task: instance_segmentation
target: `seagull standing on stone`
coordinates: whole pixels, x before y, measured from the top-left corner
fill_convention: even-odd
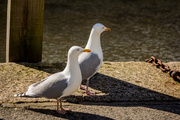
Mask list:
[[[86,87],[80,86],[81,89],[85,89],[86,90],[86,94],[90,95],[94,95],[96,94],[88,90],[89,79],[100,69],[100,68],[102,64],[103,58],[103,54],[101,46],[100,37],[101,33],[105,31],[111,31],[110,28],[105,27],[105,26],[100,23],[98,23],[93,26],[90,34],[89,39],[85,48],[86,49],[90,49],[91,51],[91,53],[83,53],[77,58],[79,58],[78,60],[80,67],[82,75],[82,80],[87,80],[86,83]]]
[[[72,94],[78,89],[81,84],[82,80],[82,77],[80,69],[78,62],[78,57],[81,53],[86,52],[92,52],[88,49],[84,49],[80,47],[76,46],[72,46],[74,47],[71,47],[68,53],[68,57],[67,64],[65,68],[62,72],[59,72],[49,76],[41,81],[30,85],[28,91],[24,93],[16,94],[13,96],[18,97],[35,97],[35,98],[39,97],[43,97],[51,99],[57,99],[57,112],[61,114],[65,114],[65,113],[70,110],[67,108],[63,108],[61,98]],[[59,101],[60,103],[60,111],[59,108]]]

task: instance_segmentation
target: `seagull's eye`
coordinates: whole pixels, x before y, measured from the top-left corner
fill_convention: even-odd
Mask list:
[[[80,51],[80,49],[77,49],[77,51]]]
[[[101,28],[104,29],[104,27]]]

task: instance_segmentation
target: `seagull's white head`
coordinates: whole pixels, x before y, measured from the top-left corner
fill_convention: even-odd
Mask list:
[[[68,55],[72,55],[79,56],[81,53],[86,52],[90,52],[92,51],[88,49],[84,49],[78,46],[74,46],[70,48],[68,54]]]
[[[97,32],[101,34],[103,31],[111,31],[111,29],[106,27],[102,24],[100,23],[96,23],[93,27],[92,29]]]

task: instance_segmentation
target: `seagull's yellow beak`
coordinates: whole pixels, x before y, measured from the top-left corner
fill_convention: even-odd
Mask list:
[[[105,31],[111,31],[111,29],[110,28],[106,28]]]
[[[81,52],[91,52],[91,50],[89,49],[85,49]]]

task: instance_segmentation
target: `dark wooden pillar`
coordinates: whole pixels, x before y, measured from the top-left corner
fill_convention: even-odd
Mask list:
[[[42,58],[42,47],[43,33],[43,29],[44,9],[44,0],[11,0],[11,7],[10,32],[9,51],[9,61],[18,62],[40,62]]]

